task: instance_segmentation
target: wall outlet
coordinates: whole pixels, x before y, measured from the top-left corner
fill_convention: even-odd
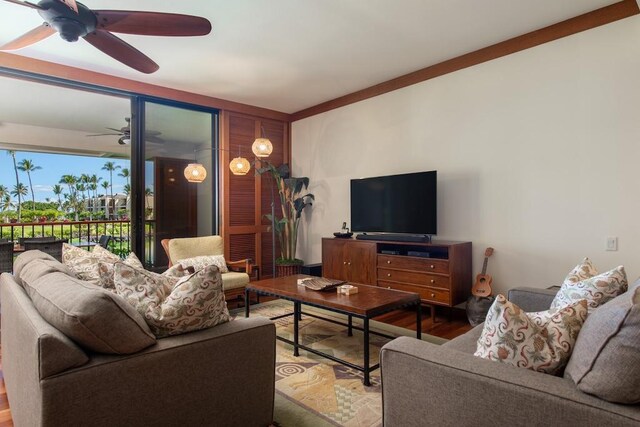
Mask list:
[[[618,238],[616,237],[607,237],[606,242],[606,251],[617,251],[618,242]]]

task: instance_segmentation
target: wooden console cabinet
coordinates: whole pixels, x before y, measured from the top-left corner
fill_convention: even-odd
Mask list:
[[[471,242],[437,241],[430,243],[398,242],[328,238],[322,238],[323,277],[330,278],[418,293],[425,304],[446,306],[450,307],[465,301],[469,296],[472,283],[472,273]]]

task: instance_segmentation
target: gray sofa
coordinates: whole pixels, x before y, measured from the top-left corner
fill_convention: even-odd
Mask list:
[[[275,360],[275,325],[264,318],[242,318],[208,329],[161,339],[149,347],[134,354],[122,355],[95,354],[84,350],[42,317],[25,291],[9,273],[0,276],[0,299],[2,306],[2,369],[14,424],[18,426],[170,426],[268,426],[273,420]]]
[[[498,425],[521,426],[577,425],[584,426],[638,426],[640,422],[640,405],[623,405],[610,403],[579,391],[571,380],[501,364],[473,356],[483,325],[479,325],[467,333],[441,346],[407,337],[398,338],[384,346],[381,351],[381,366],[383,401],[383,419],[385,427],[433,426],[493,426]],[[516,288],[509,292],[509,299],[526,311],[540,311],[548,309],[556,291],[527,288]]]

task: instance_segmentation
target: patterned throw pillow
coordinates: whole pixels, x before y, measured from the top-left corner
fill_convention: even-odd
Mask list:
[[[585,257],[582,262],[575,267],[566,277],[563,282],[563,284],[572,285],[595,276],[598,275],[598,272],[591,260],[587,257]]]
[[[176,264],[171,267],[162,273],[161,274],[166,276],[178,278],[186,276],[195,273],[195,269],[192,267],[188,267],[186,268],[181,265],[183,264]]]
[[[587,316],[587,300],[580,300],[560,309],[549,317],[548,321],[540,327],[529,316],[516,305],[510,302],[502,295],[498,295],[488,313],[482,333],[478,341],[477,349],[474,355],[483,358],[554,375],[562,371],[569,360],[579,332]]]
[[[98,285],[100,284],[100,274],[98,264],[100,261],[107,262],[115,262],[121,260],[118,256],[97,245],[92,252],[64,243],[62,259],[63,263],[73,271],[79,279]]]
[[[114,267],[116,262],[120,261],[119,257],[118,260],[114,261],[110,260],[106,261],[99,261],[98,263],[99,279],[97,284],[102,287],[116,293],[114,279]],[[140,269],[144,269],[143,265],[136,255],[132,251],[123,262],[128,265]]]
[[[581,299],[586,299],[588,303],[589,312],[610,300],[626,292],[628,288],[628,284],[625,270],[623,266],[618,267],[605,273],[575,282],[566,282],[564,283],[551,304],[551,311],[555,311],[564,306]]]
[[[221,273],[228,273],[228,268],[225,259],[223,255],[213,255],[209,256],[199,256],[191,258],[179,260],[175,263],[183,266],[183,268],[192,267],[197,271],[209,265],[213,265],[217,266]]]
[[[115,264],[115,284],[117,293],[123,297],[142,314],[154,334],[159,338],[207,328],[229,321],[230,317],[226,304],[219,270],[216,266],[210,265],[191,275],[178,279],[137,269],[120,262]],[[168,287],[166,283],[174,283],[173,288]]]

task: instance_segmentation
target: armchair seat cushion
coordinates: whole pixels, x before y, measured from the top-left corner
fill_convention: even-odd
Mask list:
[[[223,284],[223,290],[226,291],[233,289],[236,289],[244,287],[250,282],[249,274],[238,272],[229,272],[221,275]]]

